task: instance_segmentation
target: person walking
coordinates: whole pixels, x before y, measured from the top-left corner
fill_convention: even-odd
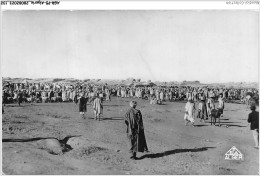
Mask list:
[[[248,115],[248,123],[250,123],[250,128],[253,134],[253,136],[255,143],[255,148],[259,149],[259,112],[256,111],[256,107],[255,105],[251,105],[251,107],[250,108],[252,112]]]
[[[135,101],[130,101],[130,109],[128,109],[125,115],[125,123],[127,127],[126,134],[127,132],[127,138],[129,145],[129,152],[131,155],[130,159],[136,160],[137,158],[136,156],[137,152],[148,152],[148,149],[145,136],[143,123],[141,111],[137,109],[136,110],[137,102]]]

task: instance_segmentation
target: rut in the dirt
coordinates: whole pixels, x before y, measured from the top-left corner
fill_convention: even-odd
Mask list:
[[[37,141],[37,144],[38,148],[45,150],[49,153],[52,154],[57,155],[62,154],[66,152],[71,151],[73,148],[68,144],[67,143],[69,139],[73,137],[78,137],[76,136],[68,136],[61,140],[60,140],[56,138],[52,137],[43,138],[41,137],[36,138],[18,139],[2,139],[2,142],[30,142]]]

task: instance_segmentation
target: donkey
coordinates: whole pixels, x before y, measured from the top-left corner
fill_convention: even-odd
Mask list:
[[[217,117],[219,120],[218,119],[219,125],[220,127],[220,119],[221,113],[220,109],[212,109],[211,112],[211,116],[210,114],[211,120],[211,126],[213,122],[214,126],[216,122]]]

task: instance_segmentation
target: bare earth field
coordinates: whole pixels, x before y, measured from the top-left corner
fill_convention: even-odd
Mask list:
[[[221,121],[222,127],[210,126],[209,121],[202,123],[197,119],[195,120],[198,127],[184,126],[184,110],[185,102],[166,102],[162,105],[150,105],[148,101],[137,99],[138,104],[136,108],[142,111],[147,143],[150,153],[138,153],[138,160],[129,160],[128,147],[126,137],[126,127],[123,119],[125,112],[128,108],[130,99],[125,99],[113,97],[111,102],[104,102],[104,116],[102,121],[93,120],[92,106],[88,104],[87,115],[88,119],[82,119],[79,117],[78,106],[73,103],[56,103],[22,104],[20,108],[17,104],[6,105],[2,120],[3,124],[2,129],[2,136],[3,140],[2,147],[3,154],[2,159],[2,169],[5,174],[20,174],[27,175],[32,174],[36,175],[41,174],[57,174],[61,175],[70,174],[76,175],[81,174],[182,174],[249,174],[256,175],[259,171],[259,151],[253,147],[254,145],[253,137],[247,122],[247,118],[250,111],[246,105],[240,104],[225,104],[224,116]],[[225,154],[232,146],[236,146],[244,155],[244,161],[235,161],[225,160]],[[63,152],[59,149],[63,147]],[[229,125],[228,129],[225,125]]]

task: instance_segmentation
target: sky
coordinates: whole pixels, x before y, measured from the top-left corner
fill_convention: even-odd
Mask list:
[[[3,11],[2,22],[2,61],[1,68],[3,77],[52,78],[102,79],[125,79],[130,77],[139,78],[144,81],[148,80],[157,81],[193,81],[197,80],[204,83],[237,82],[258,82],[259,15],[257,11],[241,10],[231,10],[227,11],[221,10],[163,10],[159,11],[145,10],[136,11],[132,10],[115,11],[111,10],[96,11],[92,10],[72,11]]]

